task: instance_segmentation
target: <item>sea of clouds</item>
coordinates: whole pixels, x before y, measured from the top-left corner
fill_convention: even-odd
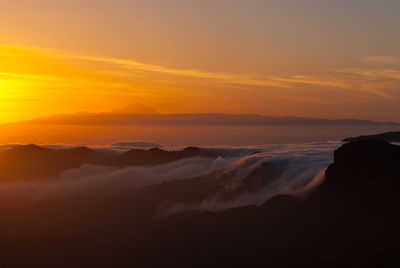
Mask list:
[[[205,193],[205,197],[201,202],[193,203],[188,203],[183,200],[174,203],[167,200],[158,200],[160,204],[158,216],[170,215],[190,210],[211,211],[218,211],[248,205],[260,205],[274,196],[281,194],[304,194],[323,181],[324,171],[333,160],[333,151],[341,145],[335,142],[324,142],[322,143],[294,144],[249,147],[207,148],[220,152],[221,156],[216,159],[200,157],[194,157],[152,167],[130,167],[120,168],[104,166],[84,165],[75,169],[66,170],[56,178],[49,180],[38,180],[19,182],[6,182],[0,183],[0,195],[33,200],[48,200],[85,198],[126,194],[135,194],[135,190],[140,188],[178,180],[186,180],[211,177],[216,178],[214,183],[223,183],[227,189],[250,176],[259,176],[254,181],[268,181],[268,183],[253,185],[257,190],[240,192],[228,200],[221,198],[219,193]],[[273,176],[262,170],[272,167],[275,171]],[[262,178],[266,176],[272,176],[271,178]]]

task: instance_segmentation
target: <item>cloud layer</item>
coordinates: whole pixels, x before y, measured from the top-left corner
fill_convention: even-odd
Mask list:
[[[319,144],[289,145],[280,145],[264,147],[235,149],[231,148],[213,149],[219,151],[221,157],[216,159],[199,157],[186,158],[178,161],[152,167],[132,167],[120,168],[104,166],[84,165],[78,168],[67,170],[57,177],[46,180],[34,180],[22,182],[7,182],[0,183],[0,197],[20,200],[26,200],[30,203],[37,201],[62,200],[67,201],[112,198],[127,195],[137,196],[136,191],[141,191],[147,187],[152,194],[148,197],[159,207],[154,216],[164,216],[193,210],[208,211],[216,211],[246,205],[260,205],[265,201],[278,194],[302,194],[319,184],[323,178],[323,170],[332,160],[332,151],[339,145],[335,143],[321,143]],[[192,191],[191,195],[187,196],[187,191]]]

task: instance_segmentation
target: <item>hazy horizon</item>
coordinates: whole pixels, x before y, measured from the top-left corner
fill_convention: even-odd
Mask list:
[[[0,0],[0,232],[1,241],[0,267],[94,267],[172,267],[176,268],[233,267],[400,267],[400,0],[4,0]]]
[[[160,116],[210,116],[211,119],[214,116],[229,116],[233,117],[238,116],[238,117],[242,116],[250,118],[253,117],[258,117],[282,119],[286,119],[290,118],[297,119],[314,119],[328,122],[331,121],[343,121],[348,120],[363,121],[367,121],[379,123],[391,123],[398,124],[400,121],[382,120],[374,120],[369,118],[361,117],[319,117],[299,116],[290,114],[286,114],[275,116],[267,114],[245,113],[236,112],[238,113],[216,112],[201,112],[197,113],[191,112],[169,113],[161,113],[149,106],[139,105],[139,109],[136,109],[132,106],[121,107],[121,108],[109,111],[94,112],[86,111],[80,111],[68,113],[57,113],[36,117],[31,117],[21,120],[0,123],[0,126],[4,125],[20,123],[35,123],[37,122],[45,124],[47,120],[53,123],[57,123],[58,118],[63,120],[68,119],[79,119],[80,116],[84,117],[87,116],[111,116],[115,115],[140,117],[153,116],[155,117]],[[61,120],[59,124],[63,124]]]
[[[0,11],[3,22],[0,31],[0,123],[20,121],[59,113],[90,112],[106,112],[130,106],[134,110],[144,110],[147,106],[161,113],[202,113],[259,114],[271,116],[291,116],[325,118],[356,118],[383,121],[399,121],[400,89],[400,37],[398,33],[400,3],[394,0],[376,1],[372,0],[328,1],[311,0],[227,1],[211,1],[179,0],[164,1],[88,0],[78,2],[39,0],[35,1],[6,1]]]

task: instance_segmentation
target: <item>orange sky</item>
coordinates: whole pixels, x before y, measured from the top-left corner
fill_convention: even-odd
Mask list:
[[[5,4],[0,11],[3,23],[0,32],[0,88],[0,123],[18,121],[58,113],[70,113],[82,111],[99,112],[116,110],[128,106],[135,112],[140,112],[148,106],[162,113],[203,112],[254,113],[266,115],[288,115],[330,118],[356,118],[382,120],[400,120],[400,60],[398,48],[400,38],[396,26],[400,20],[392,9],[400,5],[395,1],[341,1],[329,4],[307,0],[301,5],[293,1],[272,1],[262,4],[257,1],[250,1],[246,4],[239,1],[204,2],[188,1],[156,1],[152,2],[102,1],[57,1],[16,1]]]

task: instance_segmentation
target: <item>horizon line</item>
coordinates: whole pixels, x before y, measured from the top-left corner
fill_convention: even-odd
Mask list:
[[[348,118],[334,118],[312,117],[305,116],[283,115],[266,115],[254,113],[237,113],[215,112],[203,112],[197,113],[193,112],[171,113],[162,113],[158,112],[152,113],[140,113],[118,112],[100,112],[78,111],[79,112],[65,113],[58,113],[46,115],[18,121],[12,121],[8,122],[0,123],[0,126],[14,125],[27,124],[33,124],[38,120],[53,120],[57,118],[55,117],[84,115],[95,116],[152,116],[172,116],[183,115],[191,116],[189,115],[197,116],[195,115],[212,116],[222,115],[229,116],[253,116],[262,118],[279,119],[294,119],[321,120],[334,122],[341,121],[356,121],[373,123],[382,124],[400,124],[400,122],[391,120],[385,121],[369,119],[355,118],[350,117]],[[42,124],[46,124],[45,122],[41,122]],[[48,123],[53,125],[56,123]]]

